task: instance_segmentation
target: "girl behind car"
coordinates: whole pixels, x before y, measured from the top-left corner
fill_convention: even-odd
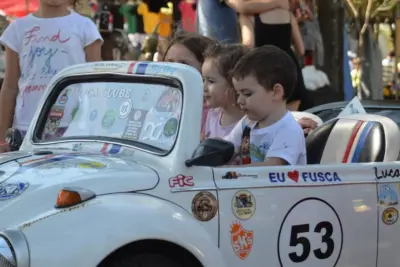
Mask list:
[[[41,0],[37,11],[11,23],[1,36],[0,43],[6,47],[6,63],[7,67],[4,80],[0,94],[0,153],[10,150],[4,136],[6,132],[13,122],[13,127],[25,134],[30,124],[42,95],[53,76],[65,67],[85,62],[101,60],[101,49],[102,39],[95,25],[90,19],[80,15],[69,8],[70,0]]]

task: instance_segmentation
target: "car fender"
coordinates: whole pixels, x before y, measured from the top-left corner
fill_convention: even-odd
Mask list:
[[[101,261],[118,248],[135,241],[149,239],[157,239],[171,242],[184,248],[194,255],[203,266],[226,267],[220,252],[209,233],[197,222],[191,214],[174,203],[149,195],[133,194],[117,194],[100,196],[86,203],[65,210],[54,210],[20,226],[29,245],[31,267],[53,266],[64,267],[70,266],[79,267],[97,266]]]

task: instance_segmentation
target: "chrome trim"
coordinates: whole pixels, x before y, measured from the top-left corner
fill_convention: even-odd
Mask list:
[[[260,186],[254,185],[250,185],[252,186],[246,185],[227,186],[221,187],[222,186],[217,186],[217,190],[222,190],[243,189],[249,189],[270,188],[298,188],[319,187],[340,186],[353,185],[368,184],[372,185],[376,185],[377,183],[373,181],[361,181],[359,182],[348,182],[333,184],[320,184],[300,185],[258,185]]]
[[[194,187],[190,188],[176,189],[171,189],[171,192],[174,193],[184,192],[201,191],[214,191],[218,189],[214,186],[211,187]]]
[[[4,237],[11,245],[11,249],[14,251],[16,260],[16,266],[19,267],[29,267],[30,265],[30,260],[29,249],[27,241],[24,234],[20,230],[16,229],[7,229],[1,232],[0,231],[0,236]]]

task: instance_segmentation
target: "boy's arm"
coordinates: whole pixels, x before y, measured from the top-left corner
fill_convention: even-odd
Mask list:
[[[237,12],[243,14],[258,14],[279,8],[288,9],[289,11],[289,4],[287,0],[232,0],[225,0],[228,6],[235,10]]]

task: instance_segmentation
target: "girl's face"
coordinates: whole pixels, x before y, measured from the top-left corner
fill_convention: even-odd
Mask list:
[[[234,105],[235,101],[235,94],[233,89],[229,86],[228,82],[220,73],[215,63],[215,59],[207,58],[204,62],[202,66],[202,74],[204,82],[203,86],[204,94],[204,100],[207,107],[210,108],[225,107],[230,104]]]
[[[189,65],[195,68],[200,72],[201,70],[201,62],[199,62],[194,54],[182,44],[175,44],[170,47],[165,56],[165,60],[163,61],[170,62],[180,63],[184,64]]]

